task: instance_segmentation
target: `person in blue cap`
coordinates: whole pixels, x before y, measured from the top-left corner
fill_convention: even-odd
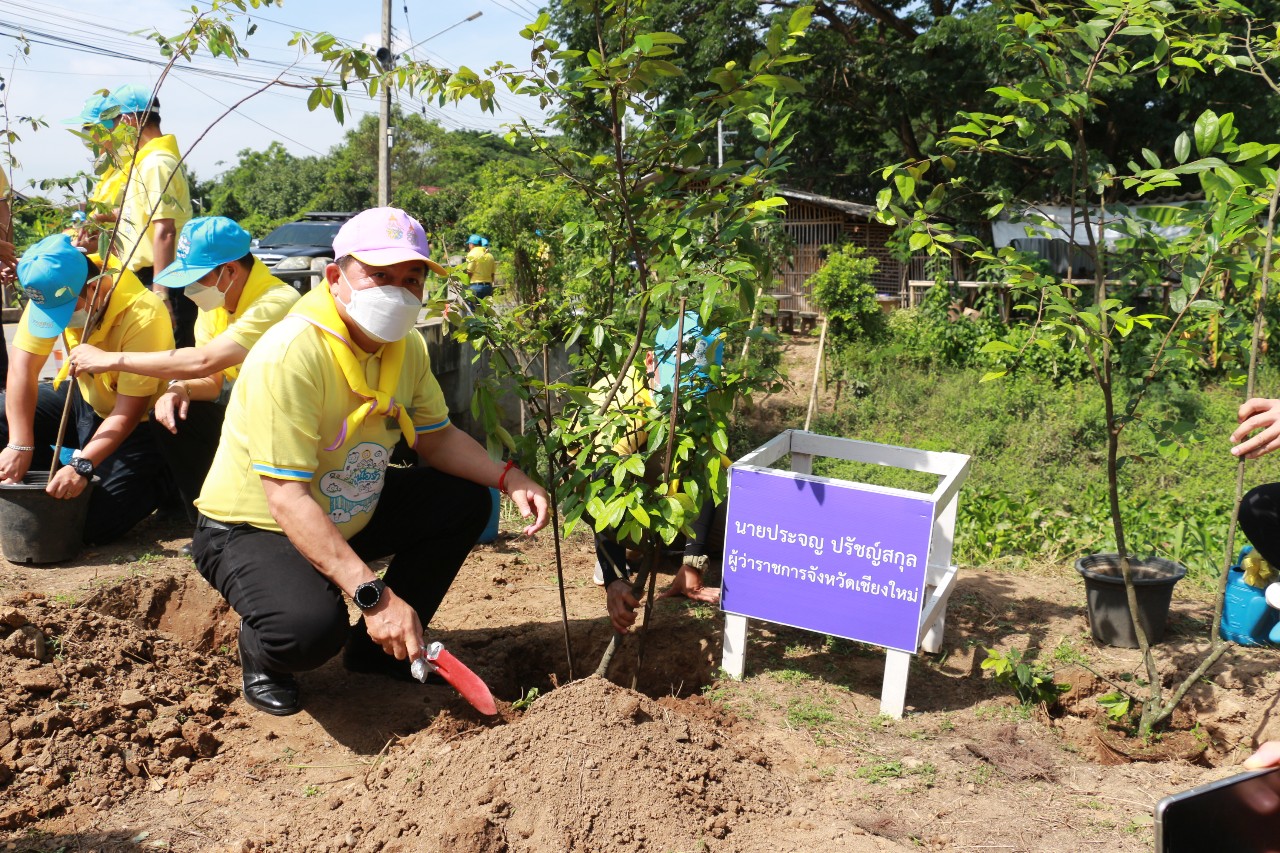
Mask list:
[[[86,201],[87,211],[77,211],[82,214],[76,225],[76,235],[73,241],[78,246],[89,251],[97,250],[97,236],[101,227],[116,222],[123,197],[128,168],[128,158],[122,159],[122,152],[117,150],[111,131],[116,127],[120,104],[108,95],[96,92],[86,100],[79,114],[64,120],[63,124],[78,125],[81,131],[92,137],[92,142],[86,141],[93,149],[95,156],[94,169],[98,177]]]
[[[111,92],[111,98],[119,105],[120,121],[136,134],[137,144],[122,200],[119,230],[115,252],[145,285],[169,305],[172,314],[175,338],[179,347],[193,347],[197,308],[180,289],[172,290],[154,282],[155,277],[174,261],[180,231],[192,215],[189,186],[180,166],[182,157],[175,136],[162,132],[159,102],[147,88],[128,83]]]
[[[168,389],[155,403],[155,420],[165,429],[157,431],[160,448],[173,475],[192,524],[196,519],[194,504],[217,449],[226,403],[245,357],[264,332],[287,314],[300,296],[290,285],[271,275],[267,267],[250,253],[251,234],[227,217],[202,217],[188,221],[179,238],[175,262],[154,279],[157,285],[182,290],[200,309],[194,332],[194,345],[162,352],[119,352],[82,344],[71,351],[68,358],[77,372],[123,371],[168,380]]]
[[[173,336],[165,307],[130,271],[120,269],[118,259],[80,253],[65,234],[48,236],[27,250],[18,263],[18,280],[27,299],[12,346],[0,439],[6,443],[0,454],[0,483],[22,482],[29,470],[49,470],[66,394],[71,396],[71,420],[62,444],[76,450],[71,463],[56,469],[45,490],[56,499],[76,498],[96,475],[98,481],[91,496],[83,539],[90,545],[107,543],[122,535],[157,508],[167,474],[147,414],[161,384],[159,380],[125,372],[81,373],[67,386],[70,364],[66,362],[52,386],[38,382],[39,374],[59,336],[72,348],[89,328],[88,341],[104,350],[154,351],[173,348]]]
[[[724,520],[723,507],[706,498],[701,504],[698,515],[691,525],[694,534],[684,541],[681,563],[670,587],[661,594],[662,598],[681,596],[700,602],[715,604],[720,600],[720,588],[703,585],[703,575],[713,557],[721,556]],[[596,532],[596,558],[595,582],[606,589],[606,609],[616,630],[625,633],[634,622],[638,600],[632,595],[626,547],[615,540],[611,531]],[[697,311],[686,311],[683,324],[684,345],[679,348],[682,362],[680,392],[682,398],[703,399],[712,388],[712,365],[722,365],[724,344],[718,328],[704,332]],[[658,328],[653,348],[645,356],[644,383],[630,404],[670,406],[675,382],[677,344],[681,335],[677,322]],[[615,446],[614,451],[632,452],[647,441],[647,434],[638,431],[626,445]]]
[[[478,299],[487,298],[492,295],[494,288],[494,276],[496,260],[488,248],[488,240],[477,234],[471,234],[467,240],[466,271],[470,279],[469,290]]]

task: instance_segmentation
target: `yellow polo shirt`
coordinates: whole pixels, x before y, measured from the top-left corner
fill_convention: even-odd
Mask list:
[[[172,350],[175,345],[169,312],[160,298],[146,289],[131,271],[118,271],[118,260],[111,258],[118,280],[111,296],[104,318],[87,342],[105,351],[118,352],[150,352]],[[91,376],[81,375],[76,378],[80,392],[99,417],[106,418],[114,408],[118,394],[154,398],[163,390],[163,380],[115,370]],[[12,345],[33,355],[48,357],[57,339],[36,337],[29,331],[29,306],[23,310]],[[70,347],[79,344],[81,329],[68,329],[66,334]],[[89,255],[92,262],[102,265],[98,255]],[[109,282],[103,279],[102,286],[109,286]],[[92,281],[86,288],[94,287]]]
[[[123,170],[113,165],[108,165],[105,171],[100,175],[87,200],[91,206],[96,206],[104,212],[114,209],[120,204],[123,194],[128,168],[128,163],[124,163]]]
[[[348,540],[363,529],[371,518],[383,487],[385,470],[401,431],[395,419],[373,415],[350,434],[344,434],[345,419],[364,401],[351,391],[323,332],[297,315],[290,315],[263,334],[246,359],[231,394],[219,447],[196,505],[205,516],[227,523],[247,523],[262,529],[283,532],[269,511],[261,477],[307,482],[313,498]],[[448,407],[431,369],[425,341],[416,331],[407,336],[403,367],[393,396],[405,404],[418,436],[449,426]],[[378,387],[383,348],[370,355],[355,347],[355,352],[371,388]]]
[[[176,235],[193,215],[187,181],[180,168],[181,157],[175,136],[163,135],[151,141],[139,149],[124,194],[118,239],[119,246],[117,254],[122,258],[129,258],[128,268],[134,271],[153,266],[154,221],[172,219]]]
[[[228,335],[233,342],[250,351],[266,330],[274,325],[287,314],[301,296],[296,289],[272,275],[262,261],[256,257],[233,314],[222,306],[212,311],[200,310],[193,330],[196,347],[204,346],[220,335]],[[222,370],[225,382],[234,382],[239,373],[240,365],[233,365]]]
[[[476,246],[469,251],[466,257],[467,271],[471,283],[493,283],[496,260],[486,247]]]

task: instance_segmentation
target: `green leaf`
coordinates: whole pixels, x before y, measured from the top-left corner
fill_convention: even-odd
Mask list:
[[[787,26],[788,33],[793,36],[798,36],[804,33],[811,23],[813,11],[813,6],[799,6],[790,16]]]
[[[1174,146],[1174,155],[1178,163],[1185,163],[1189,156],[1190,152],[1190,140],[1185,131],[1176,138]]]
[[[930,235],[924,231],[916,231],[911,234],[909,238],[909,248],[913,251],[918,251],[930,245],[931,241]]]
[[[898,174],[894,176],[894,183],[900,197],[905,200],[912,198],[915,194],[915,180],[911,176]]]
[[[1205,110],[1196,120],[1193,128],[1197,151],[1200,156],[1204,156],[1213,150],[1218,143],[1219,138],[1220,120],[1216,113],[1210,110]]]
[[[988,354],[1015,352],[1017,351],[1015,347],[1002,340],[993,340],[988,342],[980,348],[980,352]]]
[[[758,74],[753,78],[756,83],[767,88],[790,93],[798,93],[803,91],[804,87],[800,82],[793,78],[781,75],[767,74]]]

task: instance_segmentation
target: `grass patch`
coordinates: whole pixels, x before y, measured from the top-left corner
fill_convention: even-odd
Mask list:
[[[829,703],[820,703],[805,699],[793,699],[788,707],[785,717],[788,724],[793,727],[811,731],[835,724],[839,719],[831,709]]]
[[[956,561],[974,566],[1001,563],[1019,569],[1046,562],[1061,563],[1081,554],[1115,549],[1106,496],[1103,415],[1100,391],[1089,381],[1057,384],[1032,376],[981,383],[981,371],[918,366],[896,359],[891,348],[855,350],[841,369],[865,383],[868,393],[862,397],[846,396],[815,420],[814,432],[923,449],[959,452],[972,456],[971,472],[958,504]],[[1211,588],[1221,570],[1221,548],[1233,503],[1236,460],[1227,451],[1226,436],[1233,427],[1242,392],[1232,387],[1183,388],[1163,386],[1153,389],[1145,405],[1145,420],[1129,425],[1122,437],[1121,495],[1131,553],[1171,558],[1187,565],[1190,585]],[[831,459],[815,459],[814,473],[916,491],[931,491],[938,478],[916,472]],[[1249,473],[1250,484],[1280,480],[1280,453],[1258,459]],[[1196,426],[1190,436],[1173,436],[1158,425],[1176,420]],[[1280,385],[1280,371],[1269,365],[1261,372],[1260,387]],[[1173,440],[1182,456],[1163,454]]]

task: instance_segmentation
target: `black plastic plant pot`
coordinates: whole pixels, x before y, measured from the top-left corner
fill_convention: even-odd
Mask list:
[[[1135,648],[1139,646],[1135,629],[1129,610],[1119,556],[1112,553],[1085,556],[1076,561],[1076,569],[1084,579],[1089,620],[1093,637],[1097,642],[1114,647]],[[1185,576],[1186,568],[1180,564],[1163,558],[1131,558],[1130,562],[1140,620],[1149,642],[1154,645],[1163,640],[1172,596],[1173,586]]]
[[[61,562],[75,558],[81,550],[83,530],[90,498],[97,476],[75,499],[61,499],[50,496],[45,490],[49,478],[47,471],[28,472],[22,483],[0,484],[0,550],[10,562],[38,564]]]

